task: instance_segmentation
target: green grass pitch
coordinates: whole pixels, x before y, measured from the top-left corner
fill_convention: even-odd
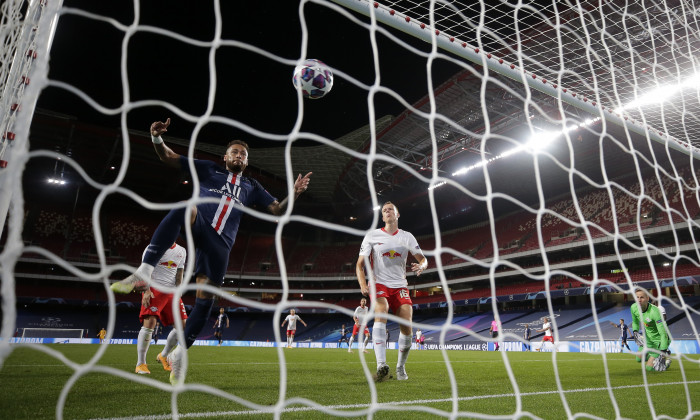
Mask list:
[[[639,363],[629,354],[609,354],[606,359],[610,383],[606,384],[603,356],[583,353],[559,353],[553,365],[551,353],[505,353],[490,352],[458,351],[447,352],[457,385],[456,389],[451,389],[448,371],[441,351],[411,351],[407,366],[409,381],[390,380],[376,385],[376,401],[372,397],[372,384],[366,377],[357,351],[351,354],[343,349],[282,349],[286,362],[287,383],[282,396],[278,350],[273,348],[194,347],[189,351],[190,365],[185,388],[173,393],[167,375],[154,358],[163,346],[151,346],[148,357],[152,375],[133,374],[137,349],[132,345],[111,345],[97,358],[98,345],[65,344],[36,347],[17,346],[0,368],[0,419],[35,419],[56,418],[58,401],[65,401],[62,416],[67,419],[113,418],[171,419],[174,406],[182,418],[274,418],[273,413],[258,413],[260,406],[268,409],[278,404],[283,419],[329,418],[336,414],[343,418],[411,419],[447,417],[458,412],[466,419],[483,414],[493,416],[560,419],[587,413],[583,417],[646,419],[661,415],[676,418],[700,417],[700,361],[697,354],[674,363],[668,372],[648,372],[645,379]],[[397,351],[387,351],[390,366],[396,363]],[[374,353],[369,353],[366,358],[370,371],[374,370]],[[95,356],[97,361],[91,371],[81,369]],[[331,413],[318,410],[319,404]],[[555,367],[561,381],[557,385]]]

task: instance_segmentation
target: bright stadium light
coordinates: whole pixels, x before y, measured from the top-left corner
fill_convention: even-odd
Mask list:
[[[630,103],[616,109],[615,112],[620,113],[625,110],[642,107],[655,104],[659,104],[665,102],[680,92],[686,89],[698,89],[700,86],[700,74],[696,74],[677,84],[660,86],[653,90],[639,97]]]
[[[542,150],[562,134],[590,126],[600,121],[600,117],[589,118],[580,124],[569,126],[558,132],[547,132],[534,135],[523,145],[517,146],[497,156],[490,159],[478,162],[468,167],[464,167],[452,173],[452,177],[464,174],[474,169],[477,169],[494,161],[523,151],[529,149],[536,151]],[[686,79],[681,83],[674,85],[660,86],[652,91],[641,96],[636,100],[615,110],[616,113],[621,113],[625,110],[664,102],[685,89],[696,89],[700,88],[700,72]]]
[[[431,190],[442,186],[446,184],[446,181],[441,181],[441,182],[434,184],[436,185],[430,186],[429,185],[428,190]]]
[[[543,150],[557,138],[561,135],[563,131],[561,132],[546,132],[540,133],[533,135],[527,143],[527,147],[528,146],[535,151]]]

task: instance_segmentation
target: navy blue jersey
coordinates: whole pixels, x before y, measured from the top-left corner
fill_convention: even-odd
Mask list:
[[[224,322],[229,320],[227,315],[225,314],[221,314],[217,315],[217,320],[215,323],[215,328],[218,330],[220,330],[224,328],[223,324]]]
[[[626,323],[623,322],[619,325],[621,332],[620,338],[622,339],[626,339],[627,337],[628,327]]]
[[[197,205],[198,217],[202,217],[207,224],[211,226],[231,249],[235,241],[242,214],[238,206],[250,207],[254,205],[265,208],[277,199],[270,195],[256,180],[237,174],[232,173],[213,162],[206,160],[200,160],[194,159],[194,164],[200,184],[199,193],[201,198],[218,198],[218,203],[201,203]],[[180,163],[184,171],[189,172],[188,157],[180,156]]]

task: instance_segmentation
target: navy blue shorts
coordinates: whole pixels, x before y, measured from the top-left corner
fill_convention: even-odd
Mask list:
[[[214,228],[204,221],[202,217],[198,214],[192,227],[193,238],[196,250],[195,270],[195,274],[202,274],[208,277],[211,285],[217,286],[221,286],[227,269],[230,249],[223,239],[217,233]]]

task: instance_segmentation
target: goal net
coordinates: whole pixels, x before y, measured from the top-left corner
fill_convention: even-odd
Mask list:
[[[35,353],[71,368],[57,373],[50,406],[58,418],[301,417],[378,417],[410,416],[540,418],[691,418],[699,415],[700,375],[700,256],[697,239],[700,215],[699,144],[698,8],[692,1],[414,1],[316,0],[159,5],[135,0],[130,7],[80,0],[6,1],[1,8],[0,245],[1,294],[0,377],[8,376]],[[163,137],[167,145],[186,158],[220,161],[228,140],[241,138],[250,144],[248,173],[281,198],[293,194],[296,175],[313,172],[308,191],[293,199],[280,217],[246,207],[221,289],[185,282],[173,291],[192,309],[198,289],[217,294],[218,303],[244,315],[232,319],[228,345],[217,349],[212,316],[185,359],[186,381],[173,387],[152,365],[158,350],[150,349],[151,375],[133,373],[141,300],[135,295],[115,296],[109,285],[134,271],[164,211],[200,204],[198,176],[168,171],[155,155],[147,127],[168,118],[173,120]],[[414,234],[430,265],[419,277],[412,273],[408,255],[407,282],[413,306],[413,330],[423,331],[405,363],[409,380],[375,383],[374,342],[345,347],[337,330],[353,325],[353,311],[361,296],[354,270],[361,241],[369,231],[385,226],[379,210],[386,201],[394,202],[401,215],[399,227]],[[635,361],[654,354],[633,343],[631,311],[638,287],[667,314],[656,330],[668,336],[669,368],[661,373]],[[30,328],[23,325],[76,325],[107,330],[105,340],[89,349],[12,341],[14,330],[39,337],[84,330]],[[323,60],[334,72],[334,88],[322,99],[306,100],[292,85],[292,70],[308,58]],[[294,307],[306,322],[298,326],[295,349],[287,349],[281,323]],[[402,318],[388,314],[388,361],[393,375]],[[189,256],[184,279],[195,271],[192,231],[182,234]],[[651,344],[651,317],[633,325]],[[138,399],[151,394],[163,397],[144,408]],[[57,314],[74,317],[66,324],[52,323]],[[133,395],[111,400],[133,386]],[[625,322],[629,342],[619,339]],[[370,300],[371,327],[376,301]],[[385,258],[403,257],[392,249]],[[21,398],[10,391],[3,398]]]
[[[52,328],[24,328],[21,337],[24,338],[84,338],[84,329],[74,329]]]

